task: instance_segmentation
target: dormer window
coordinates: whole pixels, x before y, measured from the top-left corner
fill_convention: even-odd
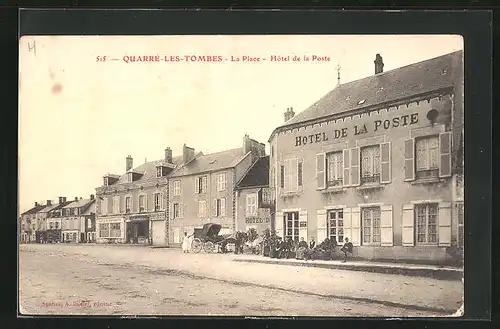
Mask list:
[[[104,186],[109,186],[109,182],[108,177],[104,177]]]
[[[130,172],[126,175],[128,175],[128,180],[129,182],[133,182],[133,174],[134,173]]]

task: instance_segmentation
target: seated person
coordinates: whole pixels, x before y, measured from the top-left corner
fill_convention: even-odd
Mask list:
[[[344,238],[345,242],[341,250],[344,254],[344,258],[342,262],[346,262],[348,254],[349,252],[352,256],[353,250],[353,245],[349,240],[348,238]]]

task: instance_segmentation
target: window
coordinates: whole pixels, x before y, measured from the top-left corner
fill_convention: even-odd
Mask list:
[[[465,240],[464,233],[464,204],[459,202],[456,206],[457,213],[458,233],[458,239],[457,244],[459,248],[463,248],[464,246],[464,238]]]
[[[160,166],[159,166],[157,167],[156,168],[156,177],[162,177],[163,175],[163,170],[161,169],[164,169]]]
[[[437,234],[438,212],[438,204],[420,204],[415,207],[416,226],[417,244],[437,244]]]
[[[113,199],[113,213],[116,214],[120,213],[120,198],[119,196],[115,196]]]
[[[109,184],[108,177],[104,177],[103,180],[104,180],[103,184],[104,182],[104,186],[108,186]]]
[[[59,227],[59,222],[55,222],[55,228],[58,229]]]
[[[217,190],[220,191],[224,191],[226,188],[226,173],[219,173],[217,177]]]
[[[207,212],[206,201],[204,200],[200,200],[198,203],[198,217],[203,218],[207,217]]]
[[[154,207],[155,211],[159,211],[161,210],[162,198],[162,194],[160,193],[155,193],[154,195],[154,199],[155,205]]]
[[[78,208],[74,208],[73,211],[73,212],[75,216],[78,215],[79,211],[78,213]]]
[[[381,213],[379,207],[374,207],[370,208],[362,208],[362,241],[363,245],[380,245],[380,221]]]
[[[125,208],[126,213],[130,213],[131,211],[131,197],[127,196],[125,199],[125,207],[126,209]]]
[[[173,218],[179,218],[180,216],[180,210],[179,205],[180,207],[179,203],[174,203],[173,206]]]
[[[225,216],[226,212],[225,208],[226,206],[226,198],[216,199],[216,217],[222,216],[223,217]]]
[[[111,223],[110,226],[110,237],[120,237],[121,235],[121,227],[120,223]]]
[[[439,141],[438,136],[432,136],[416,139],[415,143],[416,155],[416,179],[437,178],[439,175]]]
[[[180,196],[181,192],[181,181],[179,180],[177,180],[173,182],[173,195],[176,196]]]
[[[281,184],[286,192],[297,192],[299,186],[302,186],[302,167],[303,169],[302,162],[298,160],[300,159],[295,158],[291,159],[286,159],[283,167],[282,168],[282,180]]]
[[[102,204],[101,214],[107,214],[108,206],[108,198],[106,197],[105,196],[103,201]]]
[[[51,222],[49,224],[50,229],[53,229],[54,228],[54,224],[55,223]],[[24,223],[23,225],[23,231],[24,229]]]
[[[338,243],[342,242],[344,237],[343,224],[343,210],[331,210],[329,211],[328,212],[328,220],[327,224],[328,230],[328,238],[331,240],[335,239]]]
[[[249,216],[256,216],[258,215],[257,208],[257,194],[248,194],[246,198],[246,215]]]
[[[145,212],[145,197],[144,195],[140,195],[139,198],[139,212]]]
[[[90,228],[88,229],[92,228],[92,222],[90,218],[88,219],[87,220],[87,228]]]
[[[108,223],[104,223],[99,225],[99,236],[102,237],[109,237],[109,236],[110,230],[109,232],[110,224]]]
[[[206,193],[207,189],[207,176],[203,176],[199,177],[196,177],[195,180],[195,193],[199,194]]]
[[[361,184],[374,183],[380,182],[380,145],[375,145],[361,148]]]
[[[331,187],[342,186],[343,182],[343,160],[342,151],[338,152],[328,153],[326,157],[327,175],[327,187]]]
[[[283,221],[284,219],[285,237],[286,238],[290,237],[293,241],[298,242],[299,240],[299,213],[297,212],[286,212],[285,211]]]

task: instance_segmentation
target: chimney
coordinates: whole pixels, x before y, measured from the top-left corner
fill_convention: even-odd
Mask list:
[[[90,196],[90,200],[94,200],[95,197],[92,193]]]
[[[52,204],[51,200],[46,200],[46,204],[47,206],[51,206]]]
[[[285,111],[284,116],[285,122],[289,121],[290,119],[294,117],[295,113],[296,112],[294,112],[292,107],[288,108],[287,107],[286,113]]]
[[[173,163],[172,153],[172,149],[171,151],[170,147],[167,147],[165,150],[165,162],[171,164]]]
[[[246,154],[251,151],[252,143],[250,138],[246,133],[243,138],[243,154]]]
[[[67,198],[66,197],[62,197],[62,201],[63,203],[66,202]]]
[[[75,197],[74,201],[78,201],[79,200],[78,197]]]
[[[193,159],[195,155],[194,148],[189,147],[184,144],[183,147],[183,163],[185,164],[187,163]]]
[[[35,207],[39,206],[38,205],[38,202],[35,202]]]
[[[58,202],[59,201],[58,203],[61,204],[63,203],[63,197],[59,197],[58,200],[59,198]]]
[[[128,157],[127,155],[126,162],[126,171],[130,171],[128,170],[132,169],[133,165],[133,159],[130,154]]]
[[[376,58],[374,62],[375,66],[375,74],[378,74],[383,72],[383,69],[384,65],[383,60],[380,54],[376,54]]]

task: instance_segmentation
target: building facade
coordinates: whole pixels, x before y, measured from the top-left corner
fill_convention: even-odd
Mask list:
[[[235,218],[236,226],[236,230],[246,232],[252,228],[256,230],[259,235],[267,229],[272,230],[271,224],[274,220],[275,211],[274,207],[275,205],[269,185],[269,155],[258,159],[236,185],[235,189],[237,201],[236,199],[237,210]]]
[[[43,243],[47,242],[48,239],[47,234],[47,218],[49,214],[50,211],[56,207],[57,207],[57,204],[52,204],[52,200],[47,200],[46,203],[45,207],[36,213],[37,230],[36,233],[36,242],[39,243]]]
[[[167,147],[164,159],[156,161],[147,162],[135,168],[133,166],[133,160],[131,156],[126,157],[126,170],[124,175],[107,174],[103,179],[103,186],[96,188],[97,208],[96,227],[95,231],[97,243],[126,243],[141,244],[164,245],[168,244],[168,222],[167,218],[168,204],[168,177],[175,168],[183,163],[183,157],[173,158],[171,149]],[[192,153],[194,158],[194,150],[190,149]]]
[[[235,229],[236,206],[235,185],[259,157],[265,155],[265,145],[256,141],[245,134],[242,147],[211,154],[199,154],[179,168],[170,176],[170,193],[169,202],[170,206],[169,219],[171,229],[169,239],[172,245],[177,245],[181,243],[184,232],[192,233],[195,227],[200,227],[206,223],[217,223],[223,226],[219,234],[233,233]]]
[[[20,219],[20,243],[36,243],[37,218],[37,213],[45,207],[45,205],[40,204],[37,202],[35,202],[34,207],[25,212],[21,214]]]
[[[62,238],[62,242],[69,243],[78,243],[86,241],[86,217],[85,212],[95,201],[94,195],[90,195],[90,199],[75,198],[75,200],[62,208],[61,229]]]
[[[96,243],[96,202],[94,196],[95,195],[91,195],[91,199],[92,201],[89,205],[82,213],[83,229],[85,233],[85,242],[90,243]]]
[[[73,201],[66,201],[66,197],[59,197],[58,204],[54,207],[48,211],[46,219],[46,228],[47,242],[53,243],[57,243],[62,242],[62,224],[63,210],[62,208]]]
[[[275,228],[278,235],[291,237],[296,241],[303,237],[307,240],[313,237],[319,242],[329,237],[340,243],[348,237],[355,247],[355,257],[370,259],[404,260],[445,263],[455,261],[454,251],[460,245],[463,234],[463,200],[456,191],[463,191],[463,180],[459,179],[463,171],[463,56],[461,51],[385,72],[380,55],[375,61],[375,75],[338,86],[313,105],[295,117],[293,109],[285,111],[285,124],[275,129],[270,138],[270,184],[276,199],[276,213]]]

